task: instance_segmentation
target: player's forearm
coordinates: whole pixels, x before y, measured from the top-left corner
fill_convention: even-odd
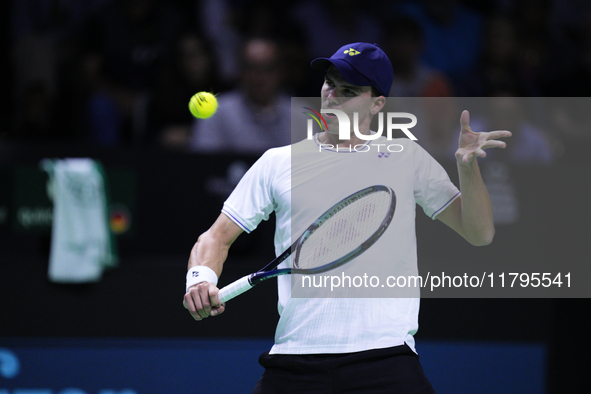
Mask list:
[[[462,194],[461,205],[461,220],[463,235],[471,244],[479,246],[491,244],[495,233],[492,205],[488,191],[483,181],[478,164],[477,160],[473,160],[469,165],[458,163],[458,167],[460,184],[460,189]]]
[[[205,265],[213,270],[219,278],[222,272],[223,265],[228,255],[229,248],[236,239],[242,233],[242,229],[238,226],[224,214],[222,213],[210,228],[205,233],[201,234],[191,251],[188,264],[188,269],[195,266]]]
[[[199,236],[198,240],[193,247],[190,254],[188,265],[188,269],[195,266],[206,266],[212,269],[218,277],[221,275],[224,263],[227,257],[230,245],[228,245],[214,236],[209,231]]]

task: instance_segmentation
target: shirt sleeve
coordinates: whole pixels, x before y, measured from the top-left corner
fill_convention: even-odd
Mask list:
[[[262,220],[267,220],[274,209],[274,202],[272,192],[271,182],[274,168],[270,159],[270,153],[266,151],[245,174],[223,205],[222,212],[248,233],[254,230]]]
[[[447,173],[441,165],[427,152],[418,144],[414,143],[415,184],[414,193],[417,204],[422,207],[426,215],[433,219],[453,202],[461,194],[459,190],[451,181]]]

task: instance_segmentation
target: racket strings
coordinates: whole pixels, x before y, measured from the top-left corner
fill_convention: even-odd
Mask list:
[[[330,212],[322,223],[301,245],[297,256],[294,262],[294,267],[303,269],[319,267],[337,261],[358,248],[374,234],[381,227],[382,223],[388,212],[392,198],[390,192],[383,190],[378,190],[354,198],[343,203]]]

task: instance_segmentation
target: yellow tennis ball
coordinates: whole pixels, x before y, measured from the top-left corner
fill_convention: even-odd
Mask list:
[[[214,95],[208,92],[199,92],[192,96],[189,103],[189,107],[190,111],[194,117],[204,119],[208,118],[214,115],[218,107],[217,99]]]

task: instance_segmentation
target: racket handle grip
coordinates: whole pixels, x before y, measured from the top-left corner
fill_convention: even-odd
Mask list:
[[[250,275],[246,275],[240,279],[226,286],[219,291],[219,298],[221,303],[223,303],[230,300],[252,288],[254,286],[250,282]]]

